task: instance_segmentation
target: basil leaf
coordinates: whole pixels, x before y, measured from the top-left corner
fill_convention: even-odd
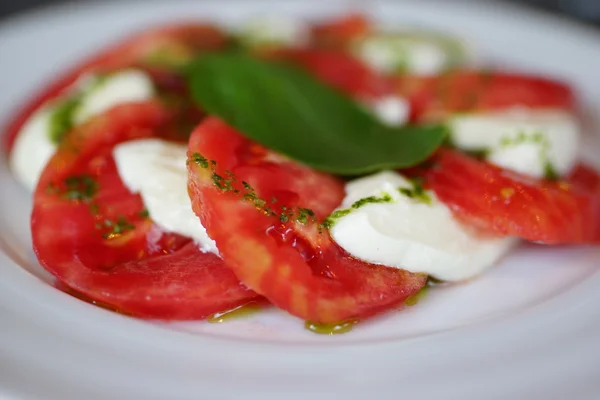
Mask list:
[[[206,55],[196,60],[187,71],[193,97],[206,111],[219,117],[251,139],[267,147],[316,169],[341,175],[354,175],[373,172],[378,170],[411,167],[426,159],[442,142],[446,133],[445,126],[419,126],[389,127],[381,123],[369,112],[352,99],[323,83],[297,67],[280,63],[264,61],[239,53],[221,53]]]

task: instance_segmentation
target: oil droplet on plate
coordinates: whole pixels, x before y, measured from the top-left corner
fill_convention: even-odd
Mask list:
[[[134,317],[132,313],[127,312],[109,304],[95,300],[87,295],[77,291],[62,283],[58,281],[54,285],[56,288],[73,297],[85,302],[106,310],[110,311],[127,316]]]
[[[407,298],[404,302],[406,306],[412,306],[416,305],[419,301],[423,300],[427,295],[429,288],[428,286],[425,286],[422,288],[417,292]]]
[[[330,324],[322,324],[314,323],[310,321],[305,321],[305,329],[306,329],[314,333],[321,334],[329,335],[340,334],[345,333],[351,331],[355,324],[358,323],[358,319],[350,319],[352,320],[342,321],[338,323]]]
[[[243,318],[256,313],[263,309],[267,305],[262,302],[257,301],[254,301],[238,306],[232,309],[221,312],[214,313],[207,318],[207,322],[214,323],[219,323],[224,322],[228,320],[239,318]]]

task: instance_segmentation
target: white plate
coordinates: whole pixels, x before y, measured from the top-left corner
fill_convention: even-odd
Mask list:
[[[596,273],[600,262],[600,248],[546,248],[524,245],[483,277],[455,287],[436,290],[416,307],[359,325],[350,334],[327,337],[306,332],[301,321],[274,310],[224,324],[194,323],[149,323],[120,316],[79,301],[53,288],[51,277],[40,268],[31,250],[29,227],[30,197],[10,178],[4,157],[0,169],[0,394],[8,398],[80,399],[274,398],[284,394],[287,399],[329,393],[353,398],[363,395],[416,398],[504,399],[508,398],[597,399],[600,394],[600,275]],[[207,17],[230,23],[261,12],[311,16],[332,14],[348,8],[348,2],[191,1],[187,2],[98,3],[83,6],[72,3],[11,19],[0,24],[0,121],[4,121],[37,85],[78,58],[138,27],[180,18]],[[372,1],[364,8],[386,23],[403,22],[447,30],[471,40],[486,58],[523,69],[552,74],[573,84],[592,111],[600,109],[600,34],[564,21],[498,4],[442,2],[412,2]],[[592,157],[600,148],[591,135],[585,148]]]

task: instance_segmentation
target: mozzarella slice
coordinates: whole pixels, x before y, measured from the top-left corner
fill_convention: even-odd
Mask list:
[[[439,73],[452,66],[466,62],[467,58],[465,46],[457,40],[425,33],[401,32],[386,32],[384,33],[376,33],[357,40],[352,46],[352,50],[355,55],[372,68],[378,71],[386,73],[393,73],[400,70],[416,74],[426,75]]]
[[[339,210],[350,210],[337,213],[339,217],[333,219],[330,233],[335,242],[353,256],[368,262],[403,269],[417,273],[424,273],[445,281],[460,281],[474,277],[497,262],[517,241],[512,238],[487,238],[479,236],[468,228],[456,221],[447,207],[437,199],[434,193],[427,191],[421,196],[409,197],[416,192],[413,184],[401,175],[391,171],[385,171],[349,182],[346,186],[346,196]],[[363,204],[357,207],[357,202]]]
[[[410,114],[410,105],[403,97],[391,95],[389,96],[385,96],[370,103],[369,106],[377,118],[386,125],[393,126],[400,126],[405,124],[408,122]]]
[[[537,178],[543,178],[551,170],[561,176],[567,174],[578,160],[580,137],[580,127],[575,117],[565,111],[557,110],[538,110],[510,109],[501,111],[459,115],[452,118],[449,122],[453,144],[462,150],[485,150],[487,161],[504,168]]]
[[[38,180],[46,164],[56,150],[56,144],[51,141],[48,133],[53,109],[52,105],[48,104],[35,112],[23,126],[17,136],[9,157],[9,166],[15,178],[26,188],[31,192],[35,189]]]
[[[77,124],[84,122],[92,116],[100,114],[104,112],[118,104],[146,100],[152,97],[154,93],[154,88],[153,83],[149,76],[143,72],[136,70],[124,70],[112,74],[98,83],[94,83],[92,79],[87,87],[92,86],[88,93],[82,97],[74,117],[74,122]],[[84,88],[84,92],[89,90]]]
[[[134,70],[124,70],[110,75],[104,78],[101,83],[97,83],[97,77],[92,75],[84,77],[74,84],[73,88],[64,96],[44,105],[33,113],[29,120],[24,124],[17,136],[9,157],[9,164],[12,172],[17,180],[28,190],[33,191],[45,166],[56,150],[57,144],[50,137],[50,130],[52,115],[60,107],[63,102],[80,97],[79,102],[73,116],[73,124],[83,123],[91,117],[103,112],[116,105],[127,102],[147,100],[153,96],[154,90],[152,81],[142,72]]]
[[[140,194],[152,220],[164,230],[190,237],[196,241],[202,251],[218,254],[216,244],[207,234],[198,217],[194,214],[187,190],[187,183],[188,175],[186,166],[187,154],[187,146],[158,139],[141,139],[120,144],[114,148],[113,154],[119,174],[126,187],[132,192]]]
[[[291,47],[300,46],[307,43],[309,36],[309,28],[306,23],[297,19],[292,19],[281,17],[266,16],[249,20],[238,32],[238,36],[241,42],[247,46],[251,47],[266,46],[274,46],[272,45]]]

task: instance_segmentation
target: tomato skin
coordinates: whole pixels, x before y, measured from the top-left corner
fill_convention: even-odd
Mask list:
[[[19,130],[31,115],[35,111],[45,103],[60,96],[83,75],[90,72],[108,72],[124,68],[133,67],[148,69],[153,77],[174,76],[173,68],[155,65],[149,57],[155,52],[161,49],[172,49],[172,52],[179,52],[181,56],[190,56],[195,52],[203,50],[215,50],[224,47],[228,40],[223,32],[211,25],[192,23],[183,23],[164,26],[136,33],[124,39],[120,44],[103,49],[98,54],[91,56],[65,71],[58,74],[58,78],[45,85],[22,106],[14,113],[15,117],[3,128],[4,135],[3,146],[7,153],[11,150]],[[159,84],[164,81],[156,80]]]
[[[304,69],[325,83],[357,99],[373,99],[393,92],[393,82],[385,77],[374,72],[363,63],[349,54],[335,51],[319,49],[278,49],[267,53],[267,57],[289,62]]]
[[[240,280],[274,304],[295,316],[319,323],[332,323],[351,318],[364,318],[378,312],[398,306],[409,296],[419,290],[426,282],[426,276],[388,267],[368,264],[348,256],[333,242],[326,230],[319,233],[316,225],[310,221],[301,224],[293,215],[282,221],[280,214],[299,207],[311,208],[317,220],[324,218],[339,205],[344,195],[343,182],[332,176],[326,175],[272,153],[261,146],[251,142],[216,118],[207,118],[192,134],[189,145],[188,169],[190,173],[189,190],[194,209],[209,233],[218,245],[221,255]],[[242,181],[248,183],[261,199],[275,199],[265,204],[276,214],[271,215],[251,201],[246,201]],[[214,183],[215,175],[235,177],[229,189],[221,190]],[[193,162],[195,154],[200,154],[217,164]]]
[[[120,180],[112,155],[112,150],[116,144],[130,140],[152,137],[171,137],[171,125],[177,122],[177,114],[155,100],[118,106],[69,132],[44,170],[35,192],[31,224],[34,249],[41,264],[66,286],[96,301],[107,304],[122,312],[144,318],[181,319],[195,319],[242,304],[258,296],[240,283],[218,256],[200,252],[189,239],[176,234],[163,232],[143,213],[144,205],[140,195],[130,193]],[[67,178],[88,176],[95,186],[84,198],[82,194],[68,196]],[[120,219],[124,221],[118,231],[115,226]]]
[[[475,159],[459,152],[445,149],[439,151],[435,157],[435,165],[425,173],[427,186],[434,191],[439,199],[451,208],[455,216],[472,226],[495,234],[520,237],[526,240],[544,243],[549,245],[595,243],[600,242],[600,174],[581,164],[563,183],[530,178]]]
[[[340,18],[331,20],[316,24],[311,27],[311,44],[318,48],[345,49],[352,41],[369,33],[373,28],[371,21],[365,15],[357,13],[351,13]]]
[[[537,108],[551,108],[575,111],[577,106],[575,96],[572,90],[564,83],[545,78],[505,72],[488,72],[465,70],[457,70],[434,76],[417,76],[407,75],[394,77],[394,81],[399,93],[410,100],[413,121],[437,121],[442,120],[452,113],[463,112],[476,112],[498,110],[514,107]]]

